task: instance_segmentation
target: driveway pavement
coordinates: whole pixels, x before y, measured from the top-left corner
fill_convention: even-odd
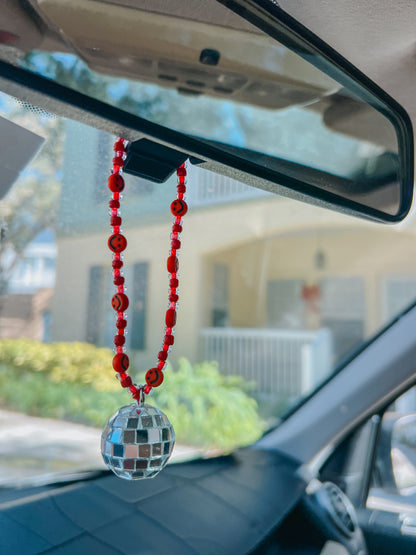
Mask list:
[[[50,480],[52,474],[60,473],[69,474],[83,470],[100,469],[106,468],[102,460],[100,452],[100,437],[103,430],[63,421],[33,417],[19,413],[0,410],[0,487],[9,484],[14,485],[32,483],[35,479],[37,484],[45,483]],[[201,450],[175,445],[174,451],[171,458],[173,462],[188,459],[201,454]]]

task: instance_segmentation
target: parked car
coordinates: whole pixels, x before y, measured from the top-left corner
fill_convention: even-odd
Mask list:
[[[0,186],[0,489],[1,553],[202,553],[338,553],[390,555],[416,551],[416,446],[414,430],[416,407],[416,266],[413,257],[415,228],[412,200],[414,177],[414,72],[411,61],[416,8],[409,4],[363,3],[237,1],[139,2],[95,0],[6,0],[0,13],[0,128],[2,179]],[[133,401],[113,376],[115,314],[110,299],[125,286],[111,272],[108,175],[115,168],[113,145],[119,136],[125,141],[122,231],[127,238],[123,275],[129,298],[126,343],[116,353],[128,352],[132,377],[143,384],[145,371],[162,362],[173,320],[165,320],[166,306],[176,309],[176,287],[168,282],[165,257],[179,250],[178,322],[163,385],[148,400],[167,414],[177,433],[172,462],[152,480],[121,480],[107,469],[119,455],[100,452],[100,433],[114,410]],[[177,167],[186,167],[187,205],[179,246],[173,247],[171,203],[175,198]],[[142,478],[142,471],[136,466],[126,477]]]

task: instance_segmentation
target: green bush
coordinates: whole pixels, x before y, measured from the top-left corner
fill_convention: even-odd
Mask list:
[[[52,382],[57,383],[72,383],[93,385],[94,389],[105,391],[116,391],[119,387],[111,370],[113,354],[110,349],[96,347],[88,343],[74,342],[68,343],[64,342],[44,343],[28,339],[9,339],[0,341],[0,364],[12,367],[14,374],[19,377],[29,372],[41,372],[49,375]]]
[[[168,366],[163,387],[156,389],[150,400],[167,413],[178,435],[178,440],[182,443],[193,445],[212,445],[227,449],[252,443],[259,438],[264,428],[263,423],[257,413],[257,403],[242,390],[244,381],[241,377],[235,376],[229,377],[221,375],[216,362],[203,362],[193,366],[186,358],[181,358],[176,373]]]
[[[112,351],[82,343],[57,343],[45,344],[30,340],[0,340],[0,403],[9,408],[37,416],[65,419],[101,427],[118,407],[130,403],[131,399],[127,392],[121,390],[112,370]],[[170,365],[166,372],[163,387],[159,388],[148,398],[148,402],[156,405],[167,413],[175,428],[178,443],[196,446],[215,447],[227,449],[252,443],[261,435],[264,426],[258,415],[256,401],[246,394],[247,384],[241,377],[228,377],[221,375],[215,362],[205,362],[192,366],[188,360],[181,358],[176,372]]]

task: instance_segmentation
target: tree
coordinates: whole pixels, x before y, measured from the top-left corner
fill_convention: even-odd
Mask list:
[[[54,227],[58,207],[63,150],[63,121],[40,111],[31,111],[15,100],[2,95],[0,105],[4,116],[9,119],[47,138],[40,152],[16,182],[7,196],[0,201],[1,226],[2,230],[0,245],[0,294],[5,294],[11,276],[17,265],[22,258],[29,243],[43,230]]]

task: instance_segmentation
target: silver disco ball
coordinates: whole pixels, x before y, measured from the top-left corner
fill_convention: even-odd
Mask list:
[[[118,477],[130,480],[153,478],[164,468],[173,450],[175,439],[173,427],[164,413],[151,405],[134,403],[129,405],[121,407],[110,419],[102,434],[101,443],[101,451],[105,463]]]

